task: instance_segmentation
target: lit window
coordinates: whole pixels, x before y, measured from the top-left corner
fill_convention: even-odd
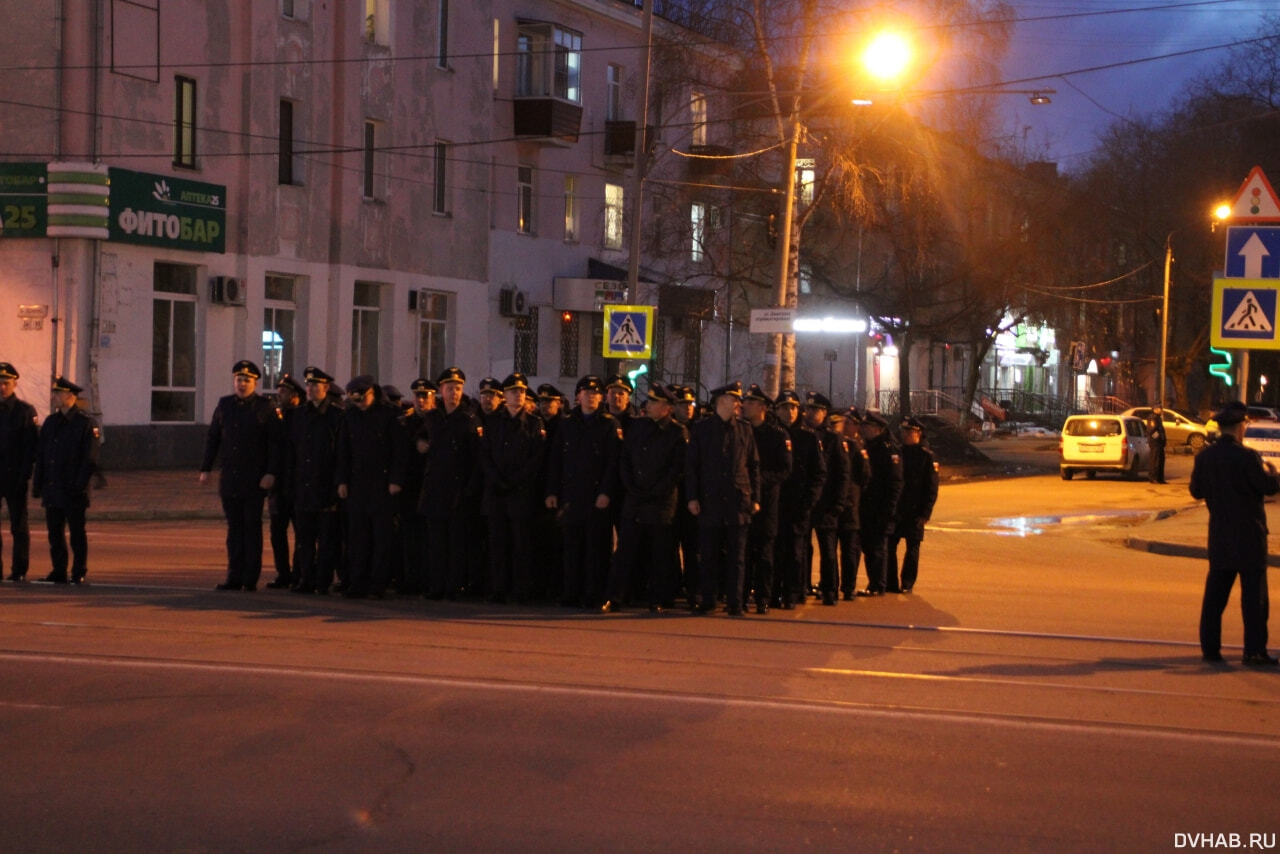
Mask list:
[[[553,96],[577,103],[581,101],[580,75],[582,37],[580,33],[554,25],[525,23],[520,25],[517,36],[517,96]]]
[[[196,167],[196,83],[194,79],[178,76],[175,80],[174,153],[174,165],[192,168]]]
[[[622,67],[611,63],[607,68],[607,86],[606,119],[612,121],[622,120]]]
[[[274,388],[281,374],[288,371],[296,371],[297,342],[295,338],[296,295],[296,281],[293,277],[269,274],[265,277],[264,292],[264,316],[262,342],[263,349],[262,360],[263,375],[261,384],[263,388]]]
[[[375,283],[356,281],[353,299],[352,347],[351,356],[352,375],[368,374],[377,377],[379,373],[379,344],[380,296],[381,286]]]
[[[708,138],[707,115],[707,103],[705,95],[694,90],[691,94],[690,106],[691,120],[691,146],[706,146]]]
[[[621,185],[605,184],[604,234],[604,247],[612,249],[621,249],[623,241],[623,218],[624,190]]]
[[[529,166],[518,166],[517,171],[517,229],[518,233],[533,234],[533,168]]]
[[[565,234],[564,239],[569,242],[576,241],[578,237],[577,230],[577,222],[578,218],[577,209],[576,176],[568,175],[564,177],[564,201],[565,219],[564,224]]]
[[[691,245],[690,260],[696,262],[704,259],[704,243],[706,227],[706,206],[701,203],[692,203],[691,208],[690,224],[691,228]]]

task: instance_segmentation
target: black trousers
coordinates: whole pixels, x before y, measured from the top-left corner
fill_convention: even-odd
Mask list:
[[[729,610],[741,610],[743,602],[743,588],[748,525],[699,524],[700,605],[713,606],[716,601],[718,587],[724,591]]]
[[[291,507],[281,512],[269,513],[269,536],[277,580],[286,581],[295,580],[292,569],[298,558],[296,546],[297,528],[294,511]],[[289,541],[289,529],[292,524],[294,531],[295,548],[291,551]]]
[[[804,602],[808,592],[808,579],[810,572],[808,564],[808,550],[809,518],[805,517],[780,518],[776,545],[775,596],[785,602],[800,604]]]
[[[693,516],[687,509],[687,503],[682,500],[677,510],[675,525],[681,560],[681,583],[690,602],[696,597],[699,586],[699,537],[697,517]]]
[[[82,507],[56,508],[46,506],[45,511],[52,568],[54,578],[66,579],[68,566],[67,529],[69,533],[72,560],[71,569],[71,579],[81,579],[87,574],[87,540],[85,524],[86,509]]]
[[[348,503],[348,591],[357,594],[382,594],[386,589],[393,557],[398,555],[395,546],[394,516],[389,512],[364,512]]]
[[[624,517],[606,588],[606,597],[613,602],[638,601],[632,592],[637,589],[648,606],[660,606],[674,598],[678,577],[675,564],[675,532],[673,523],[645,523]]]
[[[428,535],[431,545],[428,562],[427,595],[434,597],[458,595],[466,588],[468,577],[468,555],[467,548],[470,525],[464,514],[456,514],[451,517],[429,518],[428,523]]]
[[[553,599],[558,598],[560,590],[563,570],[562,537],[555,511],[542,507],[537,510],[532,523],[533,558],[532,573],[533,595]]]
[[[308,511],[295,511],[295,529],[296,533],[294,569],[301,588],[311,590],[327,590],[333,581],[338,556],[339,522],[335,510]]]
[[[1160,483],[1165,483],[1165,468],[1166,450],[1165,443],[1151,443],[1150,448],[1151,452],[1149,476],[1149,481]]]
[[[864,562],[868,581],[868,589],[874,592],[884,592],[888,589],[887,584],[887,535],[882,531],[863,528],[860,536]]]
[[[511,596],[519,601],[526,601],[531,597],[533,587],[532,518],[527,516],[513,517],[501,513],[488,516],[488,546],[489,570],[488,591],[491,596]]]
[[[255,586],[261,574],[263,542],[262,519],[265,491],[248,496],[222,497],[222,504],[228,528],[226,542],[228,561],[226,584],[236,586]]]
[[[842,524],[838,529],[838,542],[840,553],[840,591],[845,594],[851,594],[856,590],[857,580],[857,572],[861,554],[860,533],[858,528]]]
[[[399,540],[401,551],[401,577],[397,584],[397,591],[409,595],[419,595],[427,592],[428,544],[428,520],[424,517],[407,510],[402,510],[399,520]]]
[[[1260,567],[1229,569],[1210,567],[1206,580],[1199,629],[1202,652],[1206,654],[1220,653],[1222,616],[1238,573],[1241,589],[1240,601],[1244,630],[1244,654],[1266,653],[1268,640],[1269,596],[1267,581],[1267,570],[1265,564]]]
[[[612,530],[609,511],[592,507],[584,521],[564,522],[562,526],[564,563],[563,568],[562,602],[590,608],[604,602],[604,590],[609,569],[609,558],[612,541]]]
[[[28,485],[25,481],[20,484],[0,491],[0,495],[8,509],[12,543],[11,577],[24,577],[29,567],[30,539],[27,503]],[[0,573],[3,569],[2,540],[0,537]]]
[[[838,542],[838,531],[836,525],[821,526],[814,529],[818,545],[819,559],[819,589],[821,593],[834,595],[838,591],[839,579]]]
[[[775,579],[775,555],[778,526],[776,504],[771,508],[764,507],[753,517],[749,526],[747,540],[747,561],[750,573],[751,584],[756,602],[768,604],[772,601]]]
[[[905,537],[894,535],[888,539],[888,547],[887,551],[888,565],[886,573],[887,590],[902,590],[914,587],[918,573],[921,539],[914,537]],[[899,574],[898,547],[905,540],[906,545],[901,564],[901,578]]]

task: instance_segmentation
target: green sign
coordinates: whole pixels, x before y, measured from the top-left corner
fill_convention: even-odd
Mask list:
[[[224,186],[122,169],[110,168],[110,241],[163,247],[192,251],[224,253],[225,247],[226,204]]]
[[[47,222],[47,168],[45,163],[2,163],[0,167],[0,237],[45,237]]]

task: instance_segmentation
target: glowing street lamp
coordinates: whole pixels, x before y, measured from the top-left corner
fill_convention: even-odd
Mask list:
[[[884,82],[892,81],[900,77],[909,66],[912,60],[912,50],[907,38],[898,32],[884,31],[875,35],[864,49],[861,58],[863,68],[875,78]]]

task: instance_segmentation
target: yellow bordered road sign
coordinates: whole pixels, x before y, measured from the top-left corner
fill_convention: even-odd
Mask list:
[[[1280,326],[1277,322],[1277,305],[1280,300],[1280,279],[1219,278],[1214,278],[1211,324],[1211,344],[1216,347],[1231,349],[1259,349],[1280,350]]]
[[[603,309],[604,313],[603,338],[603,354],[605,358],[628,359],[648,359],[652,357],[653,324],[655,308],[650,306],[605,305]]]

